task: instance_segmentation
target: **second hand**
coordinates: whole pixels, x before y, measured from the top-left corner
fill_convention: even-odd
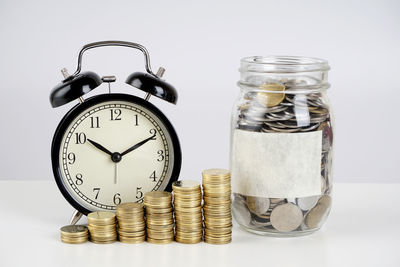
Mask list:
[[[115,169],[114,184],[117,184],[118,170],[117,163],[114,163]]]

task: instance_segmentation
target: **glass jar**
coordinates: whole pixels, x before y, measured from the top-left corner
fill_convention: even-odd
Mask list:
[[[312,58],[279,56],[259,57],[242,58],[240,67],[241,78],[238,84],[241,90],[233,109],[231,129],[230,164],[233,197],[232,210],[237,223],[249,231],[260,234],[276,236],[296,236],[311,233],[319,229],[327,218],[331,207],[332,173],[332,148],[333,142],[332,115],[326,92],[330,86],[327,79],[329,67],[327,60]]]

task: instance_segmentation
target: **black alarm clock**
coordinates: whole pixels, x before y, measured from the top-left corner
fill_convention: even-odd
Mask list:
[[[77,69],[73,75],[69,75],[65,69],[62,70],[65,79],[52,90],[50,96],[50,102],[53,107],[58,107],[75,100],[80,101],[63,118],[56,129],[52,143],[51,152],[52,167],[55,180],[62,194],[66,199],[77,211],[74,215],[71,223],[75,223],[81,215],[94,211],[113,211],[118,204],[125,202],[142,202],[145,192],[158,190],[165,191],[171,191],[171,185],[179,176],[181,165],[181,150],[178,137],[172,125],[165,115],[154,105],[148,101],[151,95],[158,97],[173,104],[177,103],[177,92],[175,88],[161,79],[164,69],[160,68],[156,75],[151,70],[149,53],[142,45],[130,42],[114,41],[105,41],[87,44],[79,52]],[[144,99],[133,95],[110,93],[102,94],[86,99],[82,97],[104,82],[114,82],[116,77],[110,76],[101,78],[95,72],[81,72],[81,65],[83,53],[89,49],[104,46],[121,46],[139,49],[145,55],[145,65],[147,73],[135,72],[127,78],[126,83],[147,93]]]

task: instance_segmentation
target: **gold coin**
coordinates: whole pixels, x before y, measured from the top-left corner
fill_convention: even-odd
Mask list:
[[[207,169],[202,172],[202,176],[209,177],[230,177],[230,173],[229,170],[223,169],[215,168],[213,169]]]
[[[185,191],[196,191],[200,190],[200,183],[196,181],[192,180],[179,180],[181,181],[177,181],[173,182],[172,187],[174,191],[182,192]]]
[[[157,232],[149,231],[149,228],[147,231],[147,236],[154,239],[165,239],[172,238],[174,237],[174,233],[173,231],[167,232]]]
[[[93,212],[88,214],[88,220],[91,220],[95,222],[111,221],[115,219],[115,214],[111,212],[99,211],[95,212]]]
[[[131,233],[132,232],[137,232],[144,231],[146,228],[144,224],[142,227],[131,228],[123,227],[119,228],[118,232],[125,232],[123,233],[127,232]]]
[[[120,220],[118,223],[119,226],[126,226],[130,227],[131,226],[133,227],[143,225],[145,224],[145,220],[143,219],[139,221],[133,220]]]
[[[151,214],[156,214],[171,213],[172,211],[172,206],[170,205],[169,207],[165,208],[158,208],[146,207],[146,215]]]
[[[144,197],[144,201],[146,202],[150,202],[150,203],[154,201],[157,202],[170,202],[172,198],[172,194],[170,192],[162,191],[153,191],[145,193]]]
[[[89,236],[89,234],[85,234],[87,235],[79,236],[75,237],[75,236],[73,237],[69,236],[65,236],[61,235],[61,237],[60,235],[61,239],[70,240],[76,240],[85,239],[86,237],[86,240]]]
[[[224,238],[230,238],[232,235],[232,231],[223,233],[215,232],[211,232],[207,229],[205,229],[205,235],[213,237]]]
[[[204,191],[204,196],[207,197],[229,197],[231,194],[231,190],[224,192],[218,192]]]
[[[205,228],[205,232],[206,231],[211,234],[222,234],[231,233],[232,231],[232,227],[220,227],[218,228]]]
[[[88,241],[88,237],[84,237],[82,238],[77,238],[73,239],[61,238],[61,240],[63,243],[74,244],[79,244],[84,243]]]
[[[162,222],[169,221],[173,220],[173,217],[172,212],[170,215],[164,216],[148,216],[146,222]]]
[[[120,242],[130,244],[134,244],[141,243],[145,241],[145,236],[143,235],[144,236],[136,237],[128,237],[120,236],[119,239]]]
[[[205,196],[203,197],[205,204],[209,204],[214,203],[218,204],[229,203],[230,205],[231,201],[231,195],[227,196],[213,197]]]
[[[147,242],[154,244],[166,244],[170,243],[174,241],[174,238],[163,239],[159,240],[160,239],[155,239],[147,237]]]
[[[176,237],[176,242],[182,243],[185,244],[193,244],[200,243],[202,241],[202,237],[194,239],[186,239],[178,237]]]
[[[88,227],[89,230],[93,229],[96,230],[114,230],[116,228],[116,224],[114,223],[115,224],[105,225],[97,225],[89,224]]]
[[[188,197],[190,196],[185,197],[177,196],[174,198],[174,203],[185,202],[201,202],[202,200],[202,196],[201,194],[197,194],[199,195]]]
[[[200,205],[192,207],[183,206],[179,205],[178,205],[176,206],[175,207],[175,213],[191,213],[189,214],[197,213],[201,213],[202,209],[202,207]]]
[[[174,229],[174,224],[160,225],[153,225],[149,224],[151,225],[147,225],[147,229],[160,230],[169,230]]]
[[[121,237],[121,235],[127,237],[135,237],[144,236],[146,232],[144,229],[143,230],[137,231],[131,231],[119,230],[118,233]]]
[[[88,229],[86,226],[82,225],[68,225],[60,228],[61,234],[71,236],[79,236],[84,235],[88,233]]]
[[[130,213],[143,212],[144,209],[144,205],[140,203],[132,202],[126,202],[128,203],[123,203],[116,206],[116,211],[119,212],[126,212]]]
[[[269,84],[265,84],[261,86],[260,85],[260,89],[270,92],[258,92],[257,95],[257,102],[262,105],[268,107],[268,108],[276,106],[282,102],[285,97],[285,86],[280,84],[275,83],[271,83]],[[273,93],[275,92],[284,92],[282,93]]]
[[[204,219],[203,218],[201,214],[194,216],[185,216],[177,214],[176,215],[175,221],[178,222],[185,222],[189,223],[190,222],[200,222]]]
[[[195,231],[186,231],[178,230],[177,228],[176,234],[177,236],[188,237],[195,237],[202,236],[203,232],[202,229]]]
[[[174,222],[173,219],[167,220],[149,220],[148,218],[146,225],[148,226],[146,227],[156,226],[156,225],[160,226],[165,225],[169,225],[173,223]]]
[[[231,236],[230,238],[219,238],[211,237],[206,235],[204,236],[204,240],[206,243],[215,244],[226,244],[231,242],[232,240]]]
[[[90,242],[97,244],[107,244],[116,243],[114,242],[118,240],[116,239],[114,240],[108,240],[104,241],[96,240],[90,240]]]
[[[220,227],[223,228],[228,227],[232,227],[232,222],[218,223],[218,224],[214,222],[212,223],[211,223],[207,221],[204,222],[205,228],[216,228]]]

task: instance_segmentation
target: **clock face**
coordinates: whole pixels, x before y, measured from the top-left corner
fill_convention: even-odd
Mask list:
[[[165,190],[176,177],[172,177],[176,163],[180,163],[180,156],[176,159],[177,154],[180,150],[176,135],[172,127],[164,116],[160,116],[158,109],[141,99],[129,96],[130,101],[117,99],[126,99],[126,97],[117,97],[113,99],[112,95],[103,95],[102,101],[91,101],[92,103],[83,103],[84,107],[74,114],[69,114],[68,122],[61,123],[63,130],[58,131],[59,137],[55,139],[57,154],[57,169],[61,185],[74,203],[89,211],[102,210],[114,210],[116,205],[126,202],[142,202],[145,191]]]

